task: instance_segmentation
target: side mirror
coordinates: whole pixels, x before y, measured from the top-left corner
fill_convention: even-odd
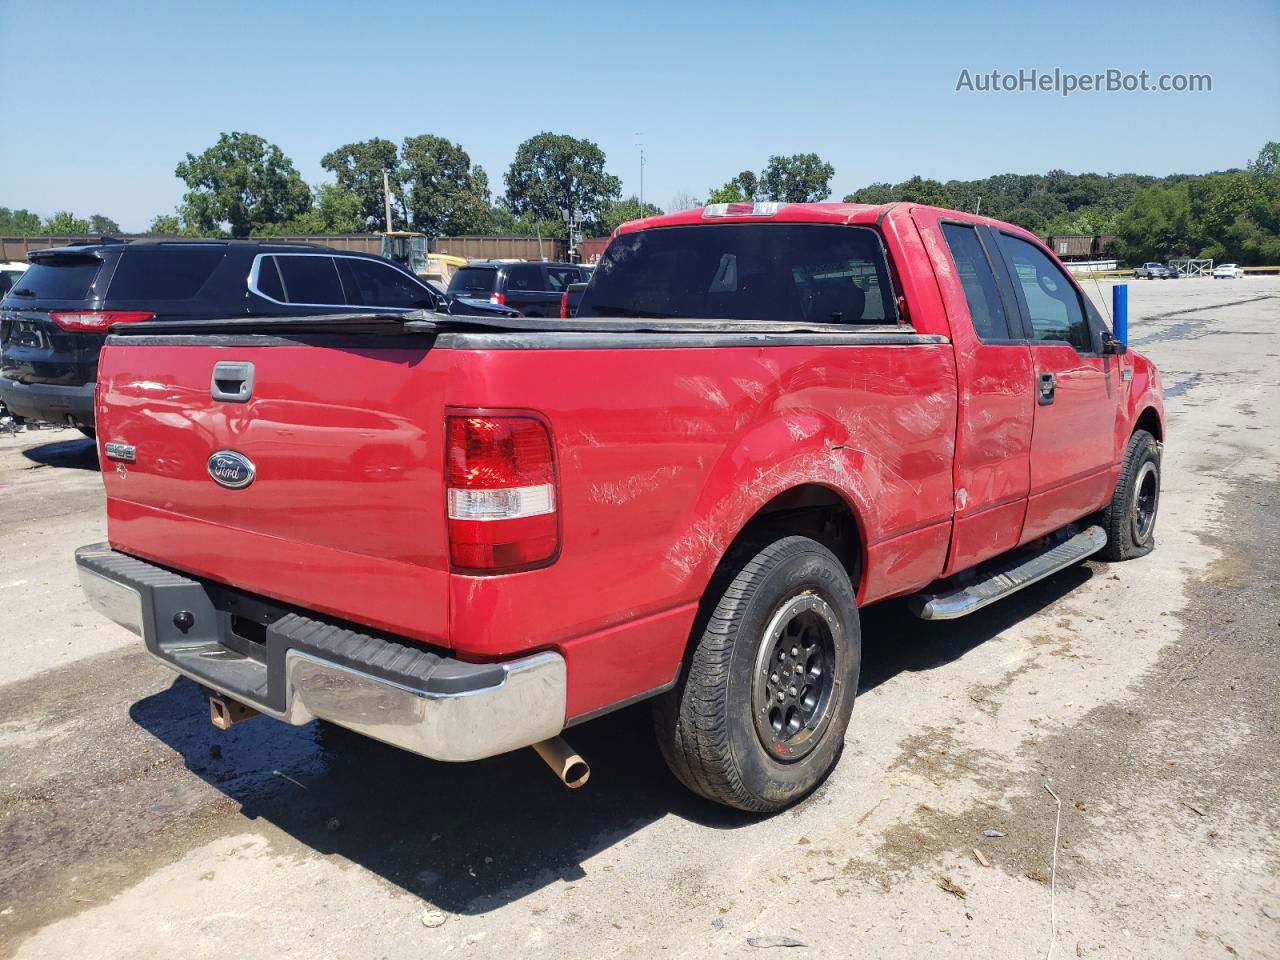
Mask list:
[[[1102,353],[1120,356],[1126,354],[1129,346],[1117,338],[1112,332],[1104,330],[1102,334]]]

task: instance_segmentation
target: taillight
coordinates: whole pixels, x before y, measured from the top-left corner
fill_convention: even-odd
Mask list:
[[[560,301],[560,317],[567,320],[570,316],[568,302],[569,292],[566,288],[562,293]]]
[[[456,415],[447,417],[447,507],[451,560],[455,568],[492,573],[527,569],[553,559],[559,548],[556,472],[550,433],[543,421],[525,416]]]
[[[492,303],[499,305],[505,305],[505,294],[500,292],[495,292],[490,295],[489,300]]]
[[[153,319],[155,314],[149,311],[50,311],[50,317],[57,326],[69,332],[106,332],[110,326],[117,324],[141,322]]]

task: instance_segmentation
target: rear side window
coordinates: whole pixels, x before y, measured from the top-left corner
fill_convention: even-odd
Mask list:
[[[259,258],[255,285],[258,293],[277,301],[284,302],[286,298],[275,257],[267,256]]]
[[[562,292],[569,284],[579,282],[581,278],[580,271],[574,267],[547,267],[546,271],[547,285],[552,292]]]
[[[225,247],[218,246],[193,246],[182,248],[125,248],[111,280],[108,295],[113,300],[183,300],[195,297],[208,280],[225,255]]]
[[[577,315],[721,319],[747,321],[819,324],[897,323],[896,303],[879,235],[866,227],[816,224],[752,224],[706,225],[645,230],[615,236],[594,274]]]
[[[31,299],[76,300],[86,299],[103,264],[99,258],[69,255],[48,257],[37,260],[26,270],[8,296],[16,300]]]
[[[1033,339],[1043,341],[1067,342],[1081,352],[1092,351],[1091,336],[1080,300],[1075,288],[1048,255],[1027,241],[1003,233],[998,236],[1001,248],[1015,282],[1015,286],[1021,293],[1031,324]]]
[[[519,265],[507,268],[506,291],[524,291],[543,292],[547,290],[542,267],[537,265]]]
[[[286,301],[292,304],[325,306],[330,305],[345,305],[345,300],[333,257],[318,255],[277,255],[275,259],[283,285]]]
[[[1007,339],[1011,336],[993,272],[974,227],[948,223],[941,226],[951,252],[977,334],[983,341]]]
[[[419,284],[398,270],[379,262],[352,258],[335,258],[345,292],[347,303],[352,305],[382,307],[409,307],[421,304],[430,300],[428,292]]]
[[[494,290],[497,273],[495,268],[482,268],[464,267],[457,271],[451,279],[448,290],[449,294],[487,299]]]

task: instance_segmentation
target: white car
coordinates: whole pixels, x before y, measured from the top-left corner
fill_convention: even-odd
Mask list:
[[[29,266],[26,262],[16,261],[0,261],[0,299],[7,295],[8,291],[17,284],[18,279]]]
[[[1246,276],[1243,270],[1238,264],[1231,263],[1219,264],[1213,272],[1213,279],[1242,279]]]

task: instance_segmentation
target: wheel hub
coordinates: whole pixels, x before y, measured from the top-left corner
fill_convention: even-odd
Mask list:
[[[831,706],[840,668],[839,657],[841,627],[834,611],[829,604],[814,592],[803,592],[785,601],[768,621],[757,656],[753,681],[753,711],[757,733],[763,745],[775,758],[785,762],[797,761],[815,747],[831,715]]]
[[[1134,541],[1138,544],[1145,544],[1153,529],[1158,505],[1159,493],[1158,474],[1154,463],[1147,461],[1141,468],[1135,486],[1133,525]]]

